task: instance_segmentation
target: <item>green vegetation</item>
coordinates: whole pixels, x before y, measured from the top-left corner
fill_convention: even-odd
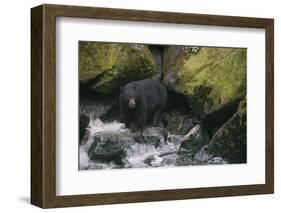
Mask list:
[[[189,103],[194,110],[200,114],[210,113],[221,108],[226,104],[231,103],[244,97],[246,93],[246,49],[224,48],[200,48],[197,54],[185,58],[183,51],[167,51],[167,59],[176,60],[172,62],[167,61],[167,65],[164,70],[164,75],[168,76],[164,81],[168,86],[177,91],[186,95]],[[174,84],[170,83],[169,76],[173,75],[169,72],[174,72],[173,77]],[[168,57],[168,55],[176,53],[176,56]],[[172,65],[174,67],[170,69]]]
[[[150,77],[155,69],[154,61],[150,52],[146,46],[142,45],[121,44],[115,43],[106,43],[84,42],[80,42],[79,49],[79,78],[81,82],[89,84],[91,88],[100,93],[111,93],[115,91],[119,88],[119,86],[134,80]]]

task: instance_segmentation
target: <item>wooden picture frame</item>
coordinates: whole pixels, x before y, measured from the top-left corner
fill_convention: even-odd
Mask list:
[[[224,16],[161,12],[118,9],[54,5],[42,5],[31,9],[31,113],[31,183],[31,204],[44,208],[75,206],[107,204],[173,200],[196,198],[261,194],[273,193],[274,189],[274,23],[273,19],[256,18]],[[258,28],[265,29],[266,35],[266,130],[266,153],[265,184],[200,188],[126,192],[118,193],[112,193],[60,196],[56,196],[56,83],[56,70],[55,66],[56,62],[56,17],[63,17],[86,18],[150,22],[188,24],[201,25]]]

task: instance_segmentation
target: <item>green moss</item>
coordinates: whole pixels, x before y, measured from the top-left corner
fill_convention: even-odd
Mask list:
[[[132,80],[135,80],[151,76],[155,68],[155,65],[150,52],[146,46],[139,48],[137,46],[129,44],[106,43],[84,42],[80,42],[79,49],[79,79],[83,82],[90,82],[90,87],[99,92],[104,93],[110,93],[115,91],[119,86]]]
[[[80,42],[79,45],[79,79],[83,81],[95,78],[97,76],[102,73],[106,70],[113,70],[118,58],[118,54],[120,50],[120,47],[116,44],[106,44],[102,43],[86,42]]]
[[[177,53],[174,59],[175,61],[168,68],[165,72],[166,75],[171,75],[169,71],[171,66],[174,66],[175,78],[175,85],[168,85],[177,91],[186,95],[192,108],[200,114],[210,113],[220,108],[226,104],[234,101],[246,95],[246,49],[236,48],[200,48],[197,54],[192,55],[185,59],[182,52]]]

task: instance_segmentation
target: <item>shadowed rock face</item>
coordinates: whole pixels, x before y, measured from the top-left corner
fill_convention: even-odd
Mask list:
[[[167,125],[167,130],[172,134],[176,134],[185,135],[195,124],[201,122],[195,116],[190,114],[178,115],[172,115],[167,113],[165,117]]]
[[[225,123],[224,123],[214,135],[210,142],[208,146],[208,152],[215,156],[219,156],[225,159],[230,162],[235,163],[241,163],[246,162],[246,100],[243,100],[239,105],[237,112]]]

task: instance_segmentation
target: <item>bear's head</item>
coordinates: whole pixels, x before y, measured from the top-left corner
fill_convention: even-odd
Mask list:
[[[120,101],[121,101],[123,106],[125,106],[130,109],[135,109],[137,107],[138,101],[138,96],[136,86],[134,82],[132,82],[124,87],[120,87]]]

